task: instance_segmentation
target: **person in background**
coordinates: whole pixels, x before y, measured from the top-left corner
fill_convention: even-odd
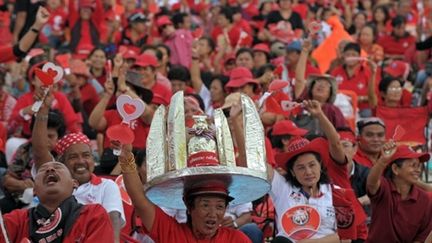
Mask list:
[[[374,117],[363,119],[357,122],[358,136],[358,149],[353,159],[358,163],[369,168],[373,166],[379,158],[381,149],[385,142],[386,127],[384,122],[380,118]]]
[[[391,140],[382,146],[379,158],[376,163],[372,166],[367,179],[367,192],[371,200],[372,216],[369,235],[368,242],[424,242],[432,230],[432,202],[428,194],[416,185],[420,179],[423,163],[429,160],[430,156],[428,153],[419,153],[415,152],[409,147],[405,145],[397,146],[395,142]]]

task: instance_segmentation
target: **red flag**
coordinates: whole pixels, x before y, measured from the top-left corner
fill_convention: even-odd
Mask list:
[[[376,112],[377,117],[381,118],[385,122],[386,128],[386,138],[393,138],[393,135],[397,134],[397,139],[401,142],[412,146],[415,145],[425,144],[426,142],[424,132],[426,126],[428,121],[428,112],[426,107],[417,107],[413,108],[409,107],[390,108],[388,107],[378,106]],[[404,133],[396,131],[396,127],[400,126],[399,130],[403,130],[408,131]]]

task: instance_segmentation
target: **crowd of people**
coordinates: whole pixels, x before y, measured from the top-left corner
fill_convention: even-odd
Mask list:
[[[2,0],[0,6],[0,206],[4,220],[0,220],[2,236],[0,242],[298,242],[432,242],[432,187],[430,183],[430,114],[432,110],[432,0],[243,0],[201,1],[107,0]],[[235,139],[245,130],[241,101],[242,94],[253,100],[264,128],[268,182],[272,189],[260,198],[241,205],[229,205],[233,198],[227,188],[212,187],[190,193],[185,191],[183,199],[186,210],[165,208],[150,201],[142,187],[148,182],[146,152],[151,123],[159,106],[171,106],[171,97],[178,92],[184,92],[185,127],[193,128],[197,115],[206,115],[210,120],[219,109],[226,117]],[[120,144],[107,136],[108,128],[123,123],[115,102],[120,94],[140,99],[146,104],[143,114],[129,124],[135,138],[131,144]],[[38,76],[46,63],[53,63],[65,73],[62,79],[49,86]],[[244,142],[234,139],[235,159],[238,166],[246,166],[248,157]],[[40,109],[35,109],[34,102],[41,102]],[[115,150],[123,151],[118,157]]]

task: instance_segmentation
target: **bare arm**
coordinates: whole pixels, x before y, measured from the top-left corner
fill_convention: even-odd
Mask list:
[[[19,39],[19,34],[23,28],[25,23],[25,21],[27,17],[27,12],[25,11],[21,11],[17,13],[13,33],[14,42],[17,43]]]
[[[192,87],[194,88],[195,92],[199,94],[199,93],[201,90],[203,83],[202,79],[201,78],[200,68],[199,66],[200,62],[198,56],[198,54],[195,46],[192,49],[192,59],[190,71],[191,77]]]
[[[33,158],[35,162],[36,170],[40,166],[45,163],[53,160],[53,157],[48,149],[47,145],[48,143],[48,139],[47,135],[48,131],[47,127],[48,125],[48,120],[49,108],[53,99],[52,94],[48,93],[48,94],[44,102],[36,116],[32,134]]]
[[[431,185],[420,180],[418,180],[416,184],[419,187],[424,190],[428,192],[432,192],[432,185]]]
[[[107,125],[107,121],[104,116],[104,113],[114,92],[114,85],[112,81],[113,80],[107,80],[105,84],[105,92],[99,102],[95,107],[89,117],[88,121],[90,126],[95,129],[99,131],[103,131],[106,129]]]
[[[9,174],[7,174],[4,176],[3,183],[4,188],[6,188],[8,192],[16,192],[20,193],[24,192],[25,189],[34,187],[33,186],[33,182],[31,179],[21,180],[17,179]]]
[[[370,170],[369,174],[368,174],[366,186],[367,186],[367,190],[370,195],[375,195],[379,189],[381,184],[380,179],[385,169],[390,161],[392,156],[396,151],[396,145],[393,140],[384,145],[380,157]]]
[[[132,145],[123,145],[121,154],[119,157],[119,162],[122,168],[124,184],[134,206],[138,216],[140,217],[144,226],[148,232],[152,230],[156,209],[154,204],[146,197],[144,192],[142,183],[137,170],[136,169],[135,161],[134,157],[132,153]]]
[[[116,243],[119,243],[120,241],[121,222],[121,216],[119,212],[115,211],[111,212],[109,212],[109,215],[111,223],[113,227],[114,233],[114,238]]]
[[[296,99],[300,97],[304,91],[306,87],[306,79],[305,75],[307,62],[309,53],[312,47],[311,39],[307,38],[309,39],[305,39],[303,45],[301,53],[298,62],[296,66],[295,75],[295,81],[296,79],[294,93]]]
[[[39,31],[40,31],[45,24],[49,19],[50,15],[48,11],[48,10],[43,7],[39,7],[38,11],[36,15],[36,19],[34,23],[30,29],[22,38],[19,42],[18,45],[19,49],[23,52],[28,52],[31,47],[35,41],[39,34],[31,30],[33,29]]]
[[[246,224],[251,222],[252,218],[251,219],[251,214],[252,213],[249,212],[241,214],[238,218],[234,220],[238,226],[239,227],[240,227]]]
[[[346,164],[346,157],[338,134],[335,128],[322,111],[321,106],[319,102],[314,100],[309,100],[303,102],[306,108],[312,115],[318,119],[320,127],[324,133],[327,138],[329,145],[330,154],[337,164]]]
[[[369,104],[371,108],[375,108],[376,107],[378,103],[378,99],[376,93],[375,94],[376,78],[377,67],[376,65],[372,60],[368,60],[369,65],[371,70],[371,76],[368,83],[368,98]]]

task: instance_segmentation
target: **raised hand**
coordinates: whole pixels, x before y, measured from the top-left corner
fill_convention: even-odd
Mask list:
[[[323,113],[321,106],[319,102],[315,100],[307,100],[303,101],[304,108],[313,116],[316,117],[321,114]]]
[[[36,15],[36,19],[34,25],[35,28],[41,29],[48,21],[50,17],[50,15],[49,11],[45,8],[41,6],[40,6],[38,10]]]
[[[392,157],[395,153],[397,149],[396,143],[392,140],[389,141],[383,145],[383,147],[381,151],[380,159],[379,160],[380,162],[385,164],[386,165],[391,162],[391,159]]]

